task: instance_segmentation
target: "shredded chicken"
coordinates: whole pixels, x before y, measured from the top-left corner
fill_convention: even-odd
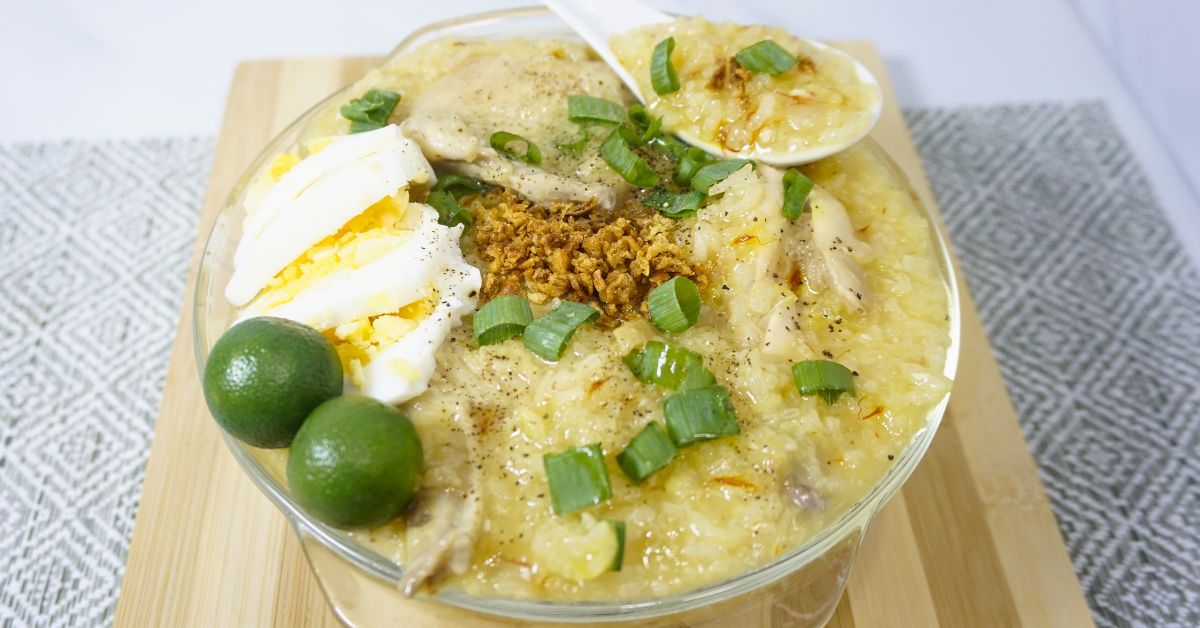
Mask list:
[[[862,309],[869,296],[861,269],[855,258],[868,255],[868,246],[857,238],[854,228],[842,203],[826,190],[818,186],[811,191],[808,206],[811,216],[813,247],[823,263],[823,277],[828,286],[849,307]]]
[[[398,585],[404,595],[411,596],[424,584],[446,573],[461,574],[469,567],[482,519],[481,472],[476,462],[479,458],[477,438],[465,434],[461,439],[463,452],[458,457],[458,473],[452,475],[461,484],[457,486],[428,486],[419,491],[408,519],[405,547],[404,573]]]
[[[456,574],[463,574],[469,566],[481,519],[481,496],[473,489],[466,492],[456,489],[422,489],[416,499],[416,504],[409,520],[406,538],[406,552],[408,557],[399,586],[404,595],[411,596],[427,581],[447,571]]]
[[[578,202],[593,200],[603,207],[612,209],[628,186],[616,174],[581,166],[580,159],[563,160],[556,143],[568,139],[562,128],[567,116],[565,94],[582,93],[623,103],[626,97],[619,83],[610,79],[611,73],[602,61],[593,60],[565,63],[548,55],[522,59],[482,55],[465,57],[455,69],[426,85],[412,102],[412,109],[401,125],[403,133],[418,143],[427,159],[443,170],[456,172],[512,189],[537,203]],[[498,153],[489,140],[496,131],[515,133],[540,147],[540,163],[530,164]]]
[[[824,495],[809,483],[804,481],[798,474],[791,474],[784,479],[781,486],[785,496],[799,509],[810,512],[817,512],[822,510],[827,506],[827,501]]]
[[[481,301],[503,294],[527,294],[532,301],[541,303],[555,297],[593,304],[603,313],[599,325],[612,328],[617,322],[646,315],[646,294],[653,288],[674,276],[689,276],[704,290],[708,279],[708,262],[689,262],[687,250],[676,241],[674,222],[632,201],[609,211],[595,202],[536,204],[521,199],[510,190],[495,190],[488,194],[463,199],[475,216],[474,238],[485,267]]]
[[[804,313],[796,297],[792,295],[783,298],[773,307],[768,316],[761,343],[761,351],[765,354],[783,358],[811,355],[813,353],[802,333]]]
[[[418,143],[426,157],[446,169],[504,187],[512,188],[522,195],[541,203],[595,201],[606,209],[614,206],[617,194],[611,187],[549,172],[543,169],[503,157],[479,137],[463,129],[467,128],[455,114],[437,116],[427,115],[415,115],[401,123],[404,133]]]

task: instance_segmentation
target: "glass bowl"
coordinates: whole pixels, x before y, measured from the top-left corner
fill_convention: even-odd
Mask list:
[[[611,603],[479,598],[450,590],[406,599],[395,586],[403,574],[400,565],[357,542],[351,535],[310,518],[291,498],[278,470],[272,470],[262,454],[224,434],[227,446],[251,479],[287,517],[328,600],[338,617],[348,625],[521,625],[533,622],[570,623],[636,623],[649,626],[756,625],[821,626],[831,617],[844,588],[852,560],[873,517],[908,478],[930,444],[948,402],[948,395],[928,416],[925,424],[884,477],[836,522],[799,547],[768,564],[702,588],[660,598]],[[242,228],[242,204],[248,182],[278,153],[296,145],[309,121],[332,102],[348,99],[345,88],[313,107],[271,141],[243,174],[228,197],[207,240],[195,287],[194,350],[200,373],[213,343],[236,317],[235,309],[224,300],[222,290],[232,272],[232,257]],[[389,55],[389,59],[437,37],[545,37],[576,38],[566,25],[545,9],[531,7],[470,15],[425,26],[406,37]],[[925,213],[948,292],[951,340],[944,375],[954,378],[959,346],[959,301],[947,247],[928,210],[917,201]],[[871,139],[865,142],[901,184],[909,185],[902,173]]]

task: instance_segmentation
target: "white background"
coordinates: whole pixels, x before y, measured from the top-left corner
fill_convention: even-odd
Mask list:
[[[883,52],[903,106],[946,106],[1030,101],[1104,99],[1153,182],[1160,200],[1190,252],[1200,258],[1200,0],[812,0],[725,2],[654,1],[659,8],[685,13],[703,13],[712,18],[783,25],[796,33],[823,39],[856,38],[873,40]],[[0,142],[216,133],[233,67],[244,58],[384,53],[413,28],[433,20],[475,11],[532,3],[508,0],[449,2],[266,0],[260,2],[223,0],[36,0],[0,0]]]

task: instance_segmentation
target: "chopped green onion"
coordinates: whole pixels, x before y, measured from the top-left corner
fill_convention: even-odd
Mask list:
[[[559,306],[549,313],[531,322],[524,330],[523,341],[526,347],[535,354],[550,362],[555,362],[560,359],[570,338],[578,327],[584,323],[593,323],[601,317],[598,311],[587,305],[571,301],[563,301]]]
[[[660,132],[662,121],[661,117],[651,117],[642,105],[632,105],[629,110],[629,124],[623,124],[618,128],[623,138],[631,147],[641,147],[656,138]]]
[[[700,309],[700,297],[698,287],[691,279],[681,276],[676,276],[655,288],[648,294],[648,308],[652,322],[660,329],[669,333],[679,333],[691,327],[697,322]]]
[[[814,185],[813,181],[797,169],[789,168],[783,176],[784,198],[782,213],[790,220],[797,220],[804,211],[806,201]]]
[[[679,80],[670,58],[675,46],[674,37],[669,37],[657,43],[652,52],[650,72],[652,87],[659,96],[679,90],[680,86]]]
[[[659,136],[662,124],[662,117],[652,117],[641,104],[635,104],[629,108],[628,115],[632,131],[636,133],[636,142],[630,141],[636,146],[641,146],[653,140]]]
[[[556,146],[559,150],[565,153],[574,154],[578,153],[584,149],[591,138],[588,127],[583,124],[579,125],[580,134],[579,138],[570,142],[562,143],[557,143]]]
[[[386,125],[388,118],[401,98],[398,93],[386,90],[370,89],[362,97],[352,100],[340,108],[341,115],[351,121],[350,133],[356,133],[378,129]]]
[[[842,393],[856,394],[852,371],[837,362],[826,360],[806,360],[793,364],[792,369],[793,379],[799,393],[803,396],[817,395],[824,399],[827,405],[832,405]]]
[[[644,160],[634,153],[618,127],[611,132],[600,147],[600,153],[605,162],[628,182],[638,187],[648,188],[653,187],[659,182],[659,178]]]
[[[616,537],[617,543],[617,549],[612,563],[609,568],[612,571],[620,572],[622,567],[626,540],[626,526],[624,521],[608,519],[604,521],[610,525]]]
[[[752,72],[775,75],[792,68],[798,63],[796,57],[773,41],[768,39],[763,40],[744,48],[735,54],[735,58],[741,66]]]
[[[721,387],[710,387],[677,392],[666,399],[664,410],[668,431],[672,441],[679,447],[724,436],[739,434],[740,430],[732,403],[726,390]]]
[[[464,175],[453,173],[449,173],[438,177],[437,182],[433,188],[433,192],[442,191],[448,192],[455,199],[460,199],[465,195],[484,192],[491,187],[488,183]]]
[[[643,146],[654,138],[658,131],[658,126],[650,128],[644,134],[640,134],[632,127],[628,125],[623,125],[617,128],[617,132],[619,132],[626,144],[632,148],[637,148]],[[657,119],[654,121],[660,123],[660,120]]]
[[[492,134],[490,138],[490,144],[493,149],[502,154],[508,157],[532,164],[540,164],[541,160],[541,155],[540,151],[536,145],[528,140],[516,134],[504,131],[499,131]],[[524,155],[509,149],[508,145],[514,142],[520,142],[525,144],[526,148]]]
[[[582,124],[599,124],[603,125],[620,124],[626,122],[626,113],[623,106],[615,102],[606,99],[580,94],[573,94],[568,96],[568,119],[572,122]]]
[[[666,134],[660,133],[653,141],[654,146],[660,150],[660,152],[675,160],[681,159],[689,146],[674,136]]]
[[[747,164],[754,164],[748,160],[740,159],[734,159],[708,164],[696,171],[690,182],[691,187],[696,190],[707,193],[712,186],[722,181],[729,176],[740,170]]]
[[[427,204],[433,207],[439,214],[439,223],[446,226],[451,227],[461,224],[469,228],[473,223],[473,215],[459,203],[451,192],[444,190],[435,190],[430,193],[426,200]]]
[[[611,486],[602,451],[598,443],[570,448],[560,453],[544,455],[543,460],[549,483],[553,510],[556,515],[564,515],[588,506],[598,504],[612,497]]]
[[[585,148],[589,138],[587,135],[585,135],[571,142],[561,143],[556,144],[556,147],[561,151],[565,153],[575,154],[580,152]]]
[[[704,365],[701,356],[685,348],[651,339],[640,348],[632,351],[622,358],[623,363],[631,370],[636,379],[644,383],[659,385],[672,390],[684,390],[708,387],[715,384],[715,377]]]
[[[651,474],[667,465],[677,452],[675,445],[668,436],[666,431],[658,422],[649,422],[616,457],[617,464],[629,479],[635,483],[640,483]]]
[[[679,157],[674,176],[674,181],[681,186],[690,186],[693,179],[700,170],[706,166],[715,162],[716,158],[702,149],[695,147],[687,147]],[[703,193],[708,190],[697,190]]]
[[[684,193],[674,193],[662,188],[657,188],[645,197],[644,206],[655,209],[669,218],[679,219],[694,215],[706,198],[705,193],[692,190]]]
[[[511,295],[504,295],[495,298],[482,306],[474,316],[473,326],[475,339],[479,346],[495,344],[521,333],[532,320],[532,313],[527,299],[523,296]]]

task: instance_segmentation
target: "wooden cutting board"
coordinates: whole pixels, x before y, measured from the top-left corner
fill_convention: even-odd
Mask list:
[[[263,145],[313,103],[361,76],[377,59],[251,60],[236,70],[217,147],[181,313],[116,614],[117,626],[337,626],[283,516],[276,510],[243,473],[221,441],[202,399],[192,348],[192,284],[205,237],[230,187]],[[870,530],[831,626],[1091,626],[1089,612],[967,287],[962,282],[962,357],[948,413],[924,461],[900,493],[886,506]],[[907,173],[924,201],[934,208],[932,193],[877,52],[868,43],[842,43],[884,82],[887,105],[874,136]]]

